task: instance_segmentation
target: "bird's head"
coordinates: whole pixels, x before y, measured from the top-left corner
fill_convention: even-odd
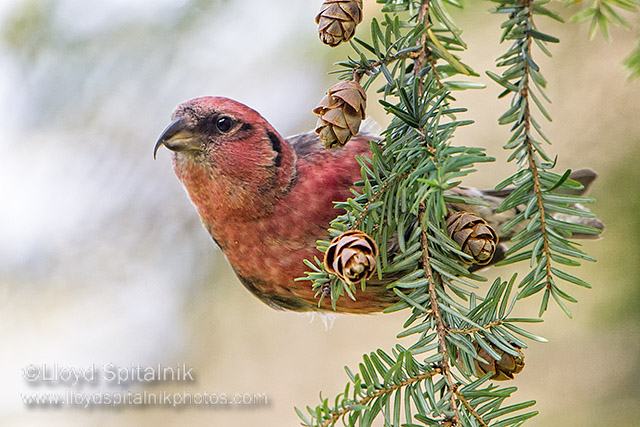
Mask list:
[[[251,209],[257,214],[263,211],[288,189],[294,174],[295,155],[289,145],[263,117],[252,109],[236,101],[221,97],[203,97],[187,101],[177,106],[173,114],[173,120],[158,139],[154,151],[154,158],[161,145],[174,152],[173,157],[174,170],[202,216],[205,210],[215,210],[237,215],[239,210]]]

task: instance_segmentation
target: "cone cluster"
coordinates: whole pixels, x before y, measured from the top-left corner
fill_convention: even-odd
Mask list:
[[[376,270],[376,258],[378,253],[378,249],[374,240],[365,233],[359,230],[350,230],[334,238],[324,256],[324,264],[327,271],[337,276],[345,282],[351,284],[359,282],[363,279],[368,279],[372,277]]]
[[[477,376],[482,376],[489,372],[495,373],[490,379],[501,381],[513,379],[515,374],[520,373],[524,367],[524,355],[518,346],[512,345],[518,349],[519,357],[505,352],[491,343],[491,346],[494,351],[501,355],[501,360],[496,360],[484,349],[476,342],[473,343],[479,357],[490,363],[484,363],[476,359],[474,362]]]
[[[319,116],[315,131],[319,136],[320,140],[325,147],[330,148],[339,146],[343,146],[354,136],[358,134],[361,122],[365,119],[366,95],[363,88],[356,81],[342,81],[330,89],[320,102],[318,106],[312,111]]]
[[[319,37],[324,44],[334,47],[351,39],[355,32],[356,27],[362,20],[362,11],[363,5],[362,0],[324,0],[320,12],[315,19],[318,26]]]
[[[498,242],[498,238],[496,232],[487,223],[483,218],[468,212],[462,211],[450,213],[446,220],[446,225],[447,231],[450,237],[459,244],[464,253],[471,256],[476,264],[482,265],[490,262],[495,252]],[[470,262],[466,259],[462,258],[463,261]]]

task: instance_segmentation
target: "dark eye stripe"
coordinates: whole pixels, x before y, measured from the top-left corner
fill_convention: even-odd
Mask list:
[[[271,142],[272,148],[277,154],[274,161],[275,166],[277,167],[281,165],[282,149],[281,143],[279,138],[273,133],[272,132],[268,132],[268,136]]]

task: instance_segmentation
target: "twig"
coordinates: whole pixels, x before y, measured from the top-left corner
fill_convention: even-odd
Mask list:
[[[431,267],[428,246],[428,238],[426,222],[426,207],[423,201],[419,206],[418,218],[422,229],[420,240],[423,252],[422,259],[422,263],[425,274],[428,280],[428,288],[430,300],[431,311],[436,324],[436,331],[438,338],[439,350],[442,356],[440,367],[450,392],[450,408],[453,413],[451,419],[451,423],[455,426],[461,425],[461,419],[459,409],[456,400],[458,385],[455,381],[451,372],[450,363],[446,342],[447,328],[444,323],[440,313],[435,287],[436,281]],[[418,93],[414,95],[421,98],[424,88],[423,81],[420,74],[424,66],[425,61],[429,54],[427,42],[427,32],[425,31],[422,36],[421,40],[422,48],[419,56],[415,59],[414,66],[415,78],[418,79]],[[418,22],[426,27],[428,25],[429,5],[429,0],[422,0],[418,16]],[[441,87],[434,65],[431,64],[436,79]],[[423,137],[426,143],[426,134]]]
[[[382,395],[390,393],[398,389],[429,378],[441,373],[439,368],[437,368],[432,371],[425,372],[417,376],[409,378],[406,380],[398,384],[394,384],[393,386],[381,389],[370,395],[360,400],[352,402],[348,405],[335,412],[332,416],[323,421],[321,425],[323,427],[329,427],[352,410],[354,406],[359,406],[368,404],[372,400]]]
[[[429,63],[433,72],[434,77],[439,87],[443,89],[443,85],[440,79],[435,66],[436,62],[428,47],[427,40],[428,32],[425,30],[421,37],[421,42],[422,48],[419,52],[419,54],[415,61],[414,71],[416,80],[418,79],[419,92],[422,93],[423,89],[422,87],[423,83],[420,73],[424,67],[425,61]],[[429,24],[429,8],[430,0],[423,0],[419,12],[417,22],[426,28]]]
[[[412,50],[410,51],[406,51],[389,56],[380,60],[374,61],[365,66],[360,62],[360,66],[353,69],[354,82],[355,81],[359,82],[360,79],[365,72],[371,72],[376,68],[384,64],[388,64],[397,60],[406,59],[416,59],[420,54],[420,52],[416,50]]]
[[[467,329],[461,329],[447,328],[448,333],[454,333],[469,334],[481,331],[481,330],[490,328],[494,326],[497,326],[502,324],[502,320],[496,320],[485,325],[481,328],[475,327]]]
[[[379,188],[367,202],[363,207],[362,211],[354,222],[352,226],[353,229],[357,229],[361,224],[364,219],[368,213],[369,207],[372,204],[382,195],[386,192],[390,185],[400,179],[406,178],[412,171],[410,171],[396,176],[386,181],[379,186]]]
[[[463,404],[469,413],[479,422],[480,426],[485,427],[489,427],[486,423],[482,418],[474,409],[460,391],[456,390],[455,393],[458,398]]]
[[[537,199],[538,210],[540,213],[540,224],[543,241],[542,251],[546,257],[546,275],[547,289],[551,289],[552,285],[551,258],[551,253],[549,245],[549,239],[546,227],[546,214],[538,170],[536,163],[535,154],[536,150],[530,138],[531,121],[531,117],[529,101],[530,67],[529,61],[525,57],[524,66],[525,66],[523,87],[520,92],[520,96],[524,101],[525,109],[523,118],[525,129],[525,141],[527,148],[527,153],[529,168],[532,174],[532,178],[534,187],[534,193]],[[525,53],[526,57],[531,57],[531,46],[534,42],[530,32],[533,15],[533,0],[522,0],[523,7],[528,8],[527,31],[527,41]]]
[[[435,289],[436,283],[433,273],[430,267],[428,248],[428,237],[425,224],[427,220],[426,217],[426,206],[421,202],[419,212],[422,227],[421,240],[423,252],[422,264],[429,282],[428,286],[432,313],[436,323],[436,331],[439,343],[439,350],[442,355],[442,360],[440,366],[447,385],[451,392],[450,401],[451,409],[454,414],[450,420],[454,426],[461,426],[460,413],[456,400],[456,398],[464,405],[467,410],[479,423],[483,427],[489,427],[482,418],[458,389],[459,384],[455,381],[451,372],[449,356],[446,346],[446,334],[455,331],[463,332],[463,330],[450,329],[445,325],[440,313]],[[488,326],[499,323],[498,321],[489,324]],[[478,327],[473,329],[481,330]]]
[[[435,287],[436,283],[433,273],[431,269],[428,247],[428,239],[426,221],[426,206],[421,202],[419,209],[419,215],[422,231],[420,239],[423,250],[422,262],[425,273],[428,280],[428,286],[431,310],[436,324],[436,331],[439,343],[439,350],[442,355],[442,359],[440,366],[447,385],[451,392],[450,399],[451,410],[454,412],[451,420],[454,426],[460,425],[460,415],[456,400],[458,384],[454,380],[450,367],[450,362],[446,342],[446,338],[447,330],[440,313]]]

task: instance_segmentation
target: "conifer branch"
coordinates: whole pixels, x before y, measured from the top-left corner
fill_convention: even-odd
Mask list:
[[[533,187],[534,194],[537,199],[538,211],[540,215],[540,231],[543,241],[542,253],[546,259],[546,287],[551,290],[553,277],[551,267],[551,251],[549,245],[549,238],[547,228],[547,213],[542,195],[542,191],[536,162],[535,149],[531,139],[531,115],[529,94],[531,89],[530,84],[531,65],[529,61],[524,61],[524,73],[522,86],[520,89],[520,95],[524,108],[524,115],[523,119],[525,132],[524,135],[524,142],[527,148],[528,165],[532,175]],[[533,8],[534,0],[522,0],[523,5],[527,11],[527,28],[525,34],[526,57],[531,58],[532,56],[531,48],[534,41],[531,32],[533,25]]]
[[[397,384],[393,384],[392,386],[380,389],[369,395],[359,400],[356,400],[342,407],[338,410],[333,412],[329,417],[325,419],[321,425],[321,427],[329,427],[333,425],[351,411],[357,406],[364,406],[373,400],[379,397],[418,382],[434,376],[440,373],[440,370],[437,368],[432,371],[426,371],[419,375],[407,379]]]
[[[450,392],[450,405],[453,412],[452,421],[455,426],[459,426],[461,419],[455,396],[458,388],[458,384],[454,379],[452,374],[446,342],[447,336],[447,327],[444,323],[441,314],[435,288],[436,286],[436,280],[432,271],[428,247],[427,220],[425,203],[420,203],[419,216],[421,224],[421,242],[423,254],[422,257],[422,264],[428,283],[428,289],[431,312],[436,324],[436,331],[438,338],[439,349],[442,359],[440,363],[440,367]]]
[[[591,200],[577,195],[581,184],[549,170],[555,166],[536,138],[547,140],[535,118],[534,111],[551,120],[542,103],[546,81],[532,58],[532,45],[549,55],[545,45],[559,40],[534,28],[534,14],[560,19],[539,0],[496,0],[498,13],[508,14],[502,39],[514,42],[496,64],[504,68],[502,75],[486,73],[506,90],[499,96],[513,95],[511,105],[498,122],[512,125],[512,136],[505,148],[514,150],[509,160],[517,160],[518,171],[495,187],[499,190],[510,187],[497,212],[509,211],[513,215],[500,230],[511,244],[502,263],[531,260],[530,272],[516,285],[517,274],[507,281],[497,278],[488,289],[473,282],[487,280],[467,270],[460,247],[446,229],[445,221],[452,203],[474,203],[471,197],[455,196],[450,190],[480,162],[492,161],[481,149],[451,144],[455,129],[472,122],[456,119],[466,109],[451,107],[451,90],[477,88],[478,83],[448,80],[455,75],[476,75],[454,54],[467,48],[445,6],[462,7],[457,0],[381,0],[383,17],[371,21],[371,40],[354,39],[351,44],[357,56],[340,63],[340,79],[359,81],[367,89],[379,75],[385,79],[377,89],[378,101],[393,118],[379,140],[371,143],[371,156],[358,156],[362,180],[357,182],[350,198],[335,205],[344,211],[330,223],[329,234],[335,237],[355,228],[377,242],[376,261],[377,275],[359,282],[362,287],[329,274],[321,261],[307,262],[311,270],[303,280],[311,280],[319,298],[330,295],[332,304],[345,295],[356,301],[361,292],[390,290],[388,312],[410,309],[411,313],[397,337],[417,336],[416,340],[407,350],[398,344],[390,356],[379,349],[364,356],[355,375],[346,367],[350,382],[334,401],[324,398],[316,407],[307,407],[308,416],[297,411],[305,426],[330,427],[342,420],[345,425],[370,427],[382,418],[387,426],[414,425],[495,426],[519,426],[538,412],[515,413],[536,404],[532,401],[501,406],[517,388],[500,386],[489,381],[509,379],[522,370],[526,340],[545,341],[519,325],[543,321],[511,315],[519,300],[544,290],[541,314],[552,296],[567,313],[562,300],[576,301],[557,286],[554,279],[588,287],[588,283],[559,269],[580,264],[572,258],[592,260],[570,241],[571,233],[596,234],[599,230],[583,223],[566,221],[565,216],[587,217],[592,215],[580,205]],[[331,242],[317,241],[319,251],[326,252]]]
[[[421,228],[420,242],[422,249],[422,266],[428,281],[428,288],[431,314],[435,321],[439,348],[441,356],[440,367],[449,389],[450,397],[449,396],[450,407],[453,414],[450,421],[456,426],[461,425],[461,419],[456,399],[458,385],[453,377],[446,343],[448,326],[444,324],[440,311],[435,288],[436,282],[431,266],[428,243],[426,206],[424,202],[419,205],[418,216]],[[429,50],[427,42],[428,37],[429,13],[430,0],[422,0],[418,16],[417,22],[425,28],[421,37],[422,48],[414,62],[414,71],[417,82],[417,98],[421,100],[424,89],[424,82],[422,76],[424,65],[428,61],[431,67],[433,76],[441,90],[443,86],[437,72],[433,58]],[[427,142],[426,134],[422,128],[419,133],[427,147],[431,148]]]
[[[584,287],[586,282],[564,271],[565,266],[578,266],[579,262],[566,258],[571,257],[581,260],[593,260],[569,240],[573,234],[599,234],[601,226],[581,225],[559,219],[553,213],[562,212],[580,216],[575,204],[592,202],[590,198],[568,194],[564,190],[580,188],[580,184],[570,179],[570,169],[561,175],[551,172],[556,163],[545,152],[536,136],[550,144],[533,115],[534,108],[551,122],[551,117],[544,107],[543,100],[550,102],[544,92],[547,83],[532,55],[532,46],[536,45],[542,53],[552,56],[545,44],[560,42],[557,38],[539,31],[534,25],[534,15],[541,15],[562,21],[553,12],[545,7],[543,2],[532,0],[492,0],[499,4],[495,12],[509,15],[503,26],[504,30],[502,40],[513,40],[512,44],[504,55],[498,58],[498,67],[506,67],[501,76],[487,71],[490,77],[505,89],[500,97],[511,93],[513,97],[509,108],[499,119],[500,124],[511,124],[512,137],[503,148],[512,150],[509,160],[517,160],[520,170],[496,186],[500,190],[512,183],[516,188],[500,205],[498,212],[514,210],[513,218],[503,226],[503,231],[513,229],[512,246],[507,250],[502,265],[530,259],[533,270],[521,280],[518,298],[525,298],[541,292],[542,296],[539,313],[541,317],[547,309],[551,297],[570,318],[570,312],[564,301],[575,303],[577,300],[558,287],[557,278]]]

